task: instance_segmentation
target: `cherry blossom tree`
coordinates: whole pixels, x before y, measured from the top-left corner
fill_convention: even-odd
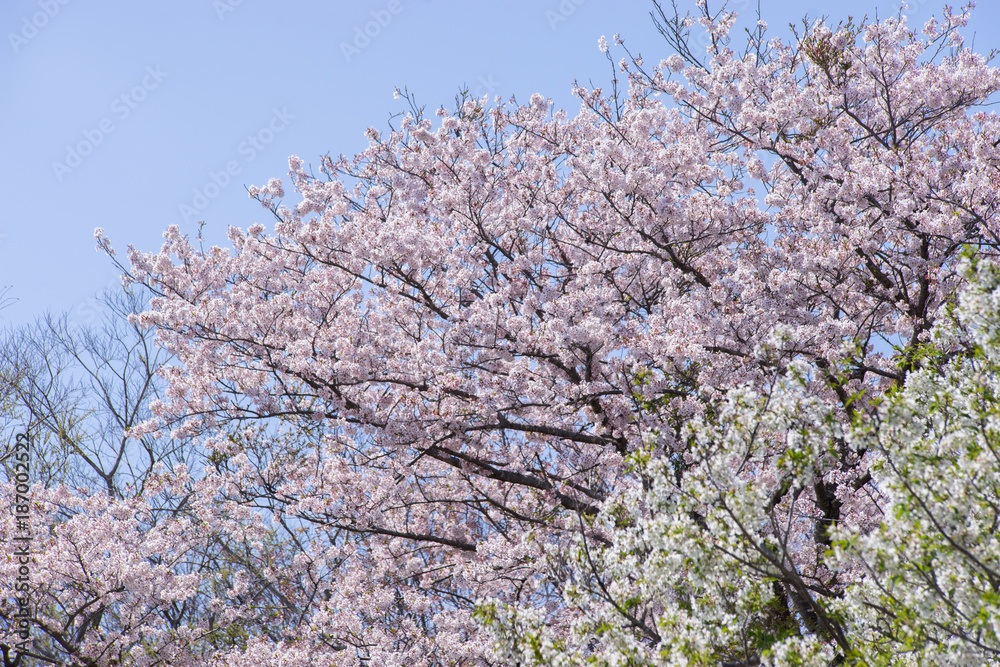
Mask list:
[[[4,437],[2,493],[12,511],[3,514],[1,533],[4,537],[3,583],[16,591],[0,603],[0,642],[5,664],[106,664],[137,644],[136,633],[152,638],[157,618],[166,628],[169,615],[177,621],[195,613],[187,594],[177,594],[177,583],[198,578],[189,571],[198,567],[198,543],[166,540],[160,533],[166,525],[175,525],[180,502],[157,490],[164,486],[155,469],[200,460],[190,442],[146,436],[131,438],[127,430],[150,417],[149,403],[163,388],[155,373],[167,356],[152,343],[153,332],[127,323],[127,315],[141,311],[146,305],[137,293],[106,293],[98,326],[82,326],[69,315],[46,316],[34,324],[6,331],[0,339],[0,386],[5,397],[0,406]],[[22,599],[20,567],[25,566],[32,584],[33,633],[27,641],[20,634],[17,599]],[[14,444],[23,440],[28,444],[17,453]]]
[[[49,607],[102,609],[73,622],[71,660],[81,663],[439,665],[503,664],[518,641],[494,648],[495,627],[524,627],[530,656],[556,660],[610,654],[618,645],[585,639],[562,659],[543,642],[569,647],[589,621],[604,619],[635,655],[750,662],[776,655],[856,659],[845,615],[859,608],[885,622],[869,627],[895,642],[904,616],[870,589],[858,598],[852,586],[881,577],[879,530],[894,530],[884,515],[893,481],[877,446],[857,446],[850,425],[878,417],[878,397],[901,389],[928,358],[923,352],[938,313],[963,286],[962,252],[983,261],[998,256],[998,119],[983,108],[1000,85],[1000,73],[960,42],[969,14],[950,11],[914,32],[901,16],[874,23],[808,24],[788,42],[766,39],[763,23],[739,52],[728,38],[736,17],[701,6],[696,17],[655,13],[674,54],[654,67],[626,54],[610,92],[578,88],[581,110],[573,117],[536,94],[524,105],[466,98],[435,122],[416,109],[353,158],[323,158],[316,170],[291,157],[290,180],[300,201],[287,206],[281,180],[249,189],[276,221],[230,229],[231,248],[205,248],[172,226],[156,254],[129,249],[127,280],[152,292],[150,308],[131,321],[150,328],[174,360],[160,369],[167,390],[132,436],[197,440],[202,465],[150,469],[157,482],[132,498],[70,499],[57,490],[38,491]],[[620,548],[655,523],[669,538],[647,551]],[[947,638],[963,623],[964,607],[935,626]],[[688,31],[699,26],[710,36],[707,53],[696,52]],[[93,549],[72,551],[80,534],[100,536]],[[686,631],[662,646],[662,621]],[[659,575],[648,581],[627,574],[632,565]],[[710,610],[696,620],[684,596]],[[59,524],[60,505],[81,508]],[[98,228],[99,245],[113,255],[111,243]]]
[[[277,587],[264,575],[261,560],[279,564],[280,541],[273,531],[253,531],[259,521],[227,519],[227,510],[211,492],[213,479],[202,475],[196,496],[187,470],[201,470],[207,460],[192,440],[147,435],[132,437],[128,430],[150,417],[149,402],[164,390],[155,372],[170,359],[152,343],[153,332],[128,323],[126,315],[140,312],[146,305],[137,293],[108,293],[99,326],[81,326],[68,316],[46,316],[34,324],[5,332],[0,343],[0,415],[8,447],[0,455],[3,473],[0,491],[11,509],[1,521],[5,557],[0,564],[5,596],[0,602],[0,646],[5,666],[36,664],[136,664],[203,662],[217,651],[240,645],[251,634],[280,633],[281,625],[268,612],[282,605]],[[20,633],[21,566],[31,581],[32,634],[25,639]],[[13,446],[24,438],[28,444],[21,453]]]

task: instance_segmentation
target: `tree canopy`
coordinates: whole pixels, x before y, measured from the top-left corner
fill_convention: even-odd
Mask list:
[[[808,23],[788,41],[768,38],[762,21],[739,50],[729,36],[736,17],[701,4],[695,17],[653,11],[673,54],[653,67],[626,49],[609,90],[577,88],[581,111],[571,116],[536,94],[526,104],[465,97],[432,120],[417,109],[384,132],[370,129],[368,149],[353,157],[324,157],[316,168],[290,157],[291,205],[279,178],[249,190],[276,222],[230,229],[231,248],[207,248],[172,226],[159,253],[129,249],[125,280],[152,298],[130,321],[171,355],[158,370],[165,383],[147,422],[128,425],[127,436],[147,442],[187,442],[194,458],[154,460],[126,492],[81,490],[59,483],[34,485],[36,659],[63,664],[362,665],[637,664],[942,664],[997,657],[996,341],[994,264],[999,248],[1000,122],[986,107],[1000,84],[1000,72],[960,40],[970,14],[949,10],[915,31],[901,15],[876,22]],[[8,560],[2,586],[11,599],[16,564]],[[706,54],[689,37],[694,28],[710,35]],[[115,256],[110,240],[97,229],[98,246]],[[970,263],[983,269],[968,289]]]

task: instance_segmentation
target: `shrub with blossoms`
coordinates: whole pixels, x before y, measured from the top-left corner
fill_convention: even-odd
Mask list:
[[[203,248],[172,226],[159,253],[128,252],[127,278],[155,296],[134,324],[151,328],[174,361],[160,370],[168,389],[132,437],[171,436],[200,442],[201,466],[172,473],[173,515],[198,547],[170,543],[176,577],[187,574],[190,553],[199,575],[169,600],[186,613],[145,603],[160,614],[122,629],[94,613],[73,661],[99,663],[139,642],[155,662],[161,637],[171,636],[170,664],[488,665],[517,660],[668,664],[832,663],[896,655],[897,643],[913,653],[935,642],[948,657],[991,641],[964,597],[961,564],[924,551],[926,568],[896,572],[882,532],[927,525],[916,510],[888,518],[900,504],[890,444],[858,441],[856,426],[879,418],[878,398],[905,385],[918,369],[946,363],[927,353],[928,333],[964,284],[962,252],[983,261],[1000,256],[1000,121],[984,109],[1000,85],[1000,73],[959,40],[969,14],[947,10],[917,33],[900,17],[863,25],[812,25],[788,43],[766,39],[762,23],[742,52],[727,37],[736,17],[700,4],[701,17],[658,15],[675,55],[651,68],[639,56],[624,58],[612,93],[578,88],[581,110],[572,117],[536,94],[524,105],[465,99],[435,122],[414,112],[353,158],[324,159],[315,171],[293,157],[289,177],[300,201],[287,205],[280,180],[250,191],[276,220],[230,231],[231,248]],[[953,586],[941,589],[953,604],[923,623],[917,581],[940,563]],[[711,36],[707,53],[696,52],[687,36],[697,22]],[[156,535],[149,521],[134,532]]]

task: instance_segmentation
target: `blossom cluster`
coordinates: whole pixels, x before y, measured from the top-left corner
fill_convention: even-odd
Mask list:
[[[639,452],[633,458],[645,479],[606,501],[595,524],[611,539],[599,545],[581,533],[571,554],[571,584],[564,588],[565,603],[579,613],[569,632],[554,632],[535,612],[482,600],[479,615],[493,627],[504,657],[514,664],[675,666],[696,664],[833,665],[984,665],[1000,660],[1000,542],[997,538],[1000,489],[1000,267],[980,262],[969,288],[934,328],[929,351],[949,359],[912,372],[902,390],[885,399],[874,416],[842,429],[830,407],[809,396],[802,378],[811,369],[800,367],[762,394],[743,388],[730,391],[718,415],[693,420],[688,426],[692,446],[679,474],[677,464]],[[875,483],[880,522],[861,526],[849,517],[829,528],[824,550],[802,548],[805,534],[819,529],[806,498],[817,481],[815,464],[843,444],[865,454]]]

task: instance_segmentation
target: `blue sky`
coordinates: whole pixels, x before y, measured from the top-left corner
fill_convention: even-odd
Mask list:
[[[0,143],[0,282],[17,301],[0,312],[0,324],[26,324],[47,311],[68,313],[82,326],[96,319],[96,295],[117,281],[117,271],[107,257],[94,250],[93,229],[102,226],[120,251],[130,244],[147,251],[159,249],[163,229],[175,223],[194,236],[202,219],[207,242],[225,245],[227,227],[272,222],[243,187],[286,175],[289,154],[313,164],[324,154],[353,154],[364,148],[366,127],[385,128],[389,115],[404,110],[403,101],[393,99],[393,88],[406,86],[428,110],[451,105],[459,89],[525,101],[536,91],[574,112],[579,106],[570,93],[573,81],[603,85],[609,80],[609,65],[596,46],[599,36],[620,33],[630,48],[654,62],[670,54],[647,16],[652,4],[645,0],[505,0],[380,0],[361,2],[305,0],[146,0],[3,0],[1,9],[0,82],[3,92]],[[899,3],[852,0],[836,2],[761,0],[761,12],[773,35],[787,35],[787,22],[827,14],[833,19],[895,14]],[[980,53],[1000,44],[1000,3],[990,0],[976,10],[972,27]],[[913,0],[907,15],[918,26],[942,7],[938,0]],[[755,0],[730,2],[746,19],[755,18]],[[693,7],[694,0],[676,0],[680,8]]]

